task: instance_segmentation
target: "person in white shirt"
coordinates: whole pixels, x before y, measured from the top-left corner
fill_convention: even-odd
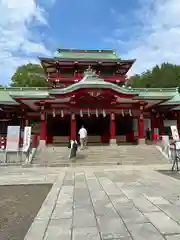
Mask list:
[[[87,144],[87,131],[84,127],[83,125],[81,128],[82,129],[80,129],[78,134],[80,135],[80,141],[81,149],[82,149],[86,148]]]

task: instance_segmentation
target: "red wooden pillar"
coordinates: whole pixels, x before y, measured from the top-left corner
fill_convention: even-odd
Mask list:
[[[141,105],[140,111],[140,115],[138,121],[138,133],[139,143],[142,144],[140,143],[145,143],[144,132],[144,119],[143,112],[143,108]]]
[[[46,116],[44,108],[44,106],[41,106],[40,122],[40,145],[44,145],[45,147],[46,143]]]
[[[32,135],[32,148],[37,148],[38,144],[37,135],[33,134],[35,135]]]
[[[151,131],[152,135],[151,138],[154,139],[154,130],[157,126],[156,120],[157,121],[156,117],[154,115],[152,116],[151,117]]]
[[[20,128],[23,129],[24,129],[25,125],[25,118],[22,117],[20,120]]]
[[[155,116],[152,116],[151,119],[151,127],[152,135],[154,132],[155,127],[156,129],[156,121]]]
[[[41,118],[40,125],[40,140],[45,141],[46,141],[46,123],[45,119],[42,120]]]
[[[164,133],[164,121],[162,116],[159,116],[158,120],[158,124],[159,134],[161,137]]]
[[[76,140],[76,121],[75,114],[71,114],[71,117],[70,130],[71,128],[70,133],[70,137],[71,139],[69,140]]]
[[[110,144],[116,144],[116,135],[115,120],[115,114],[113,113],[111,113],[110,118]]]

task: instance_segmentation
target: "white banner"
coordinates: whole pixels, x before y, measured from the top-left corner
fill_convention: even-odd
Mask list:
[[[165,146],[170,145],[170,143],[169,136],[167,135],[162,135],[162,141]]]
[[[171,129],[173,140],[179,140],[179,135],[178,131],[177,126],[171,126]]]
[[[164,122],[164,127],[178,126],[177,125],[177,120],[166,120],[162,121]]]
[[[31,127],[27,126],[24,128],[23,146],[23,151],[26,152],[27,152],[30,146],[31,142]]]
[[[17,152],[19,151],[19,147],[20,133],[20,126],[8,126],[7,137],[6,151],[13,152]]]
[[[177,126],[171,126],[171,129],[173,140],[178,141],[180,140],[179,138],[179,134],[178,131]],[[176,144],[176,148],[179,149],[180,149],[180,142],[177,142]]]

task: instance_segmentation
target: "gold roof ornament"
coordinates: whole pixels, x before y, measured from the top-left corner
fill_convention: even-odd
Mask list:
[[[93,70],[90,65],[84,72],[84,76],[81,81],[83,82],[87,81],[88,82],[103,82],[104,80],[105,79],[101,79],[96,72],[96,70]]]
[[[84,72],[84,76],[88,75],[89,76],[97,76],[96,73],[96,71],[92,69],[90,65],[88,67]]]

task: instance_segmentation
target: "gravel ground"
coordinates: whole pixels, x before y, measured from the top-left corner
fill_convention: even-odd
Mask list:
[[[46,197],[52,186],[51,184],[34,184],[32,185],[18,185],[0,186],[0,240],[23,240],[34,218],[37,214],[43,202]]]

